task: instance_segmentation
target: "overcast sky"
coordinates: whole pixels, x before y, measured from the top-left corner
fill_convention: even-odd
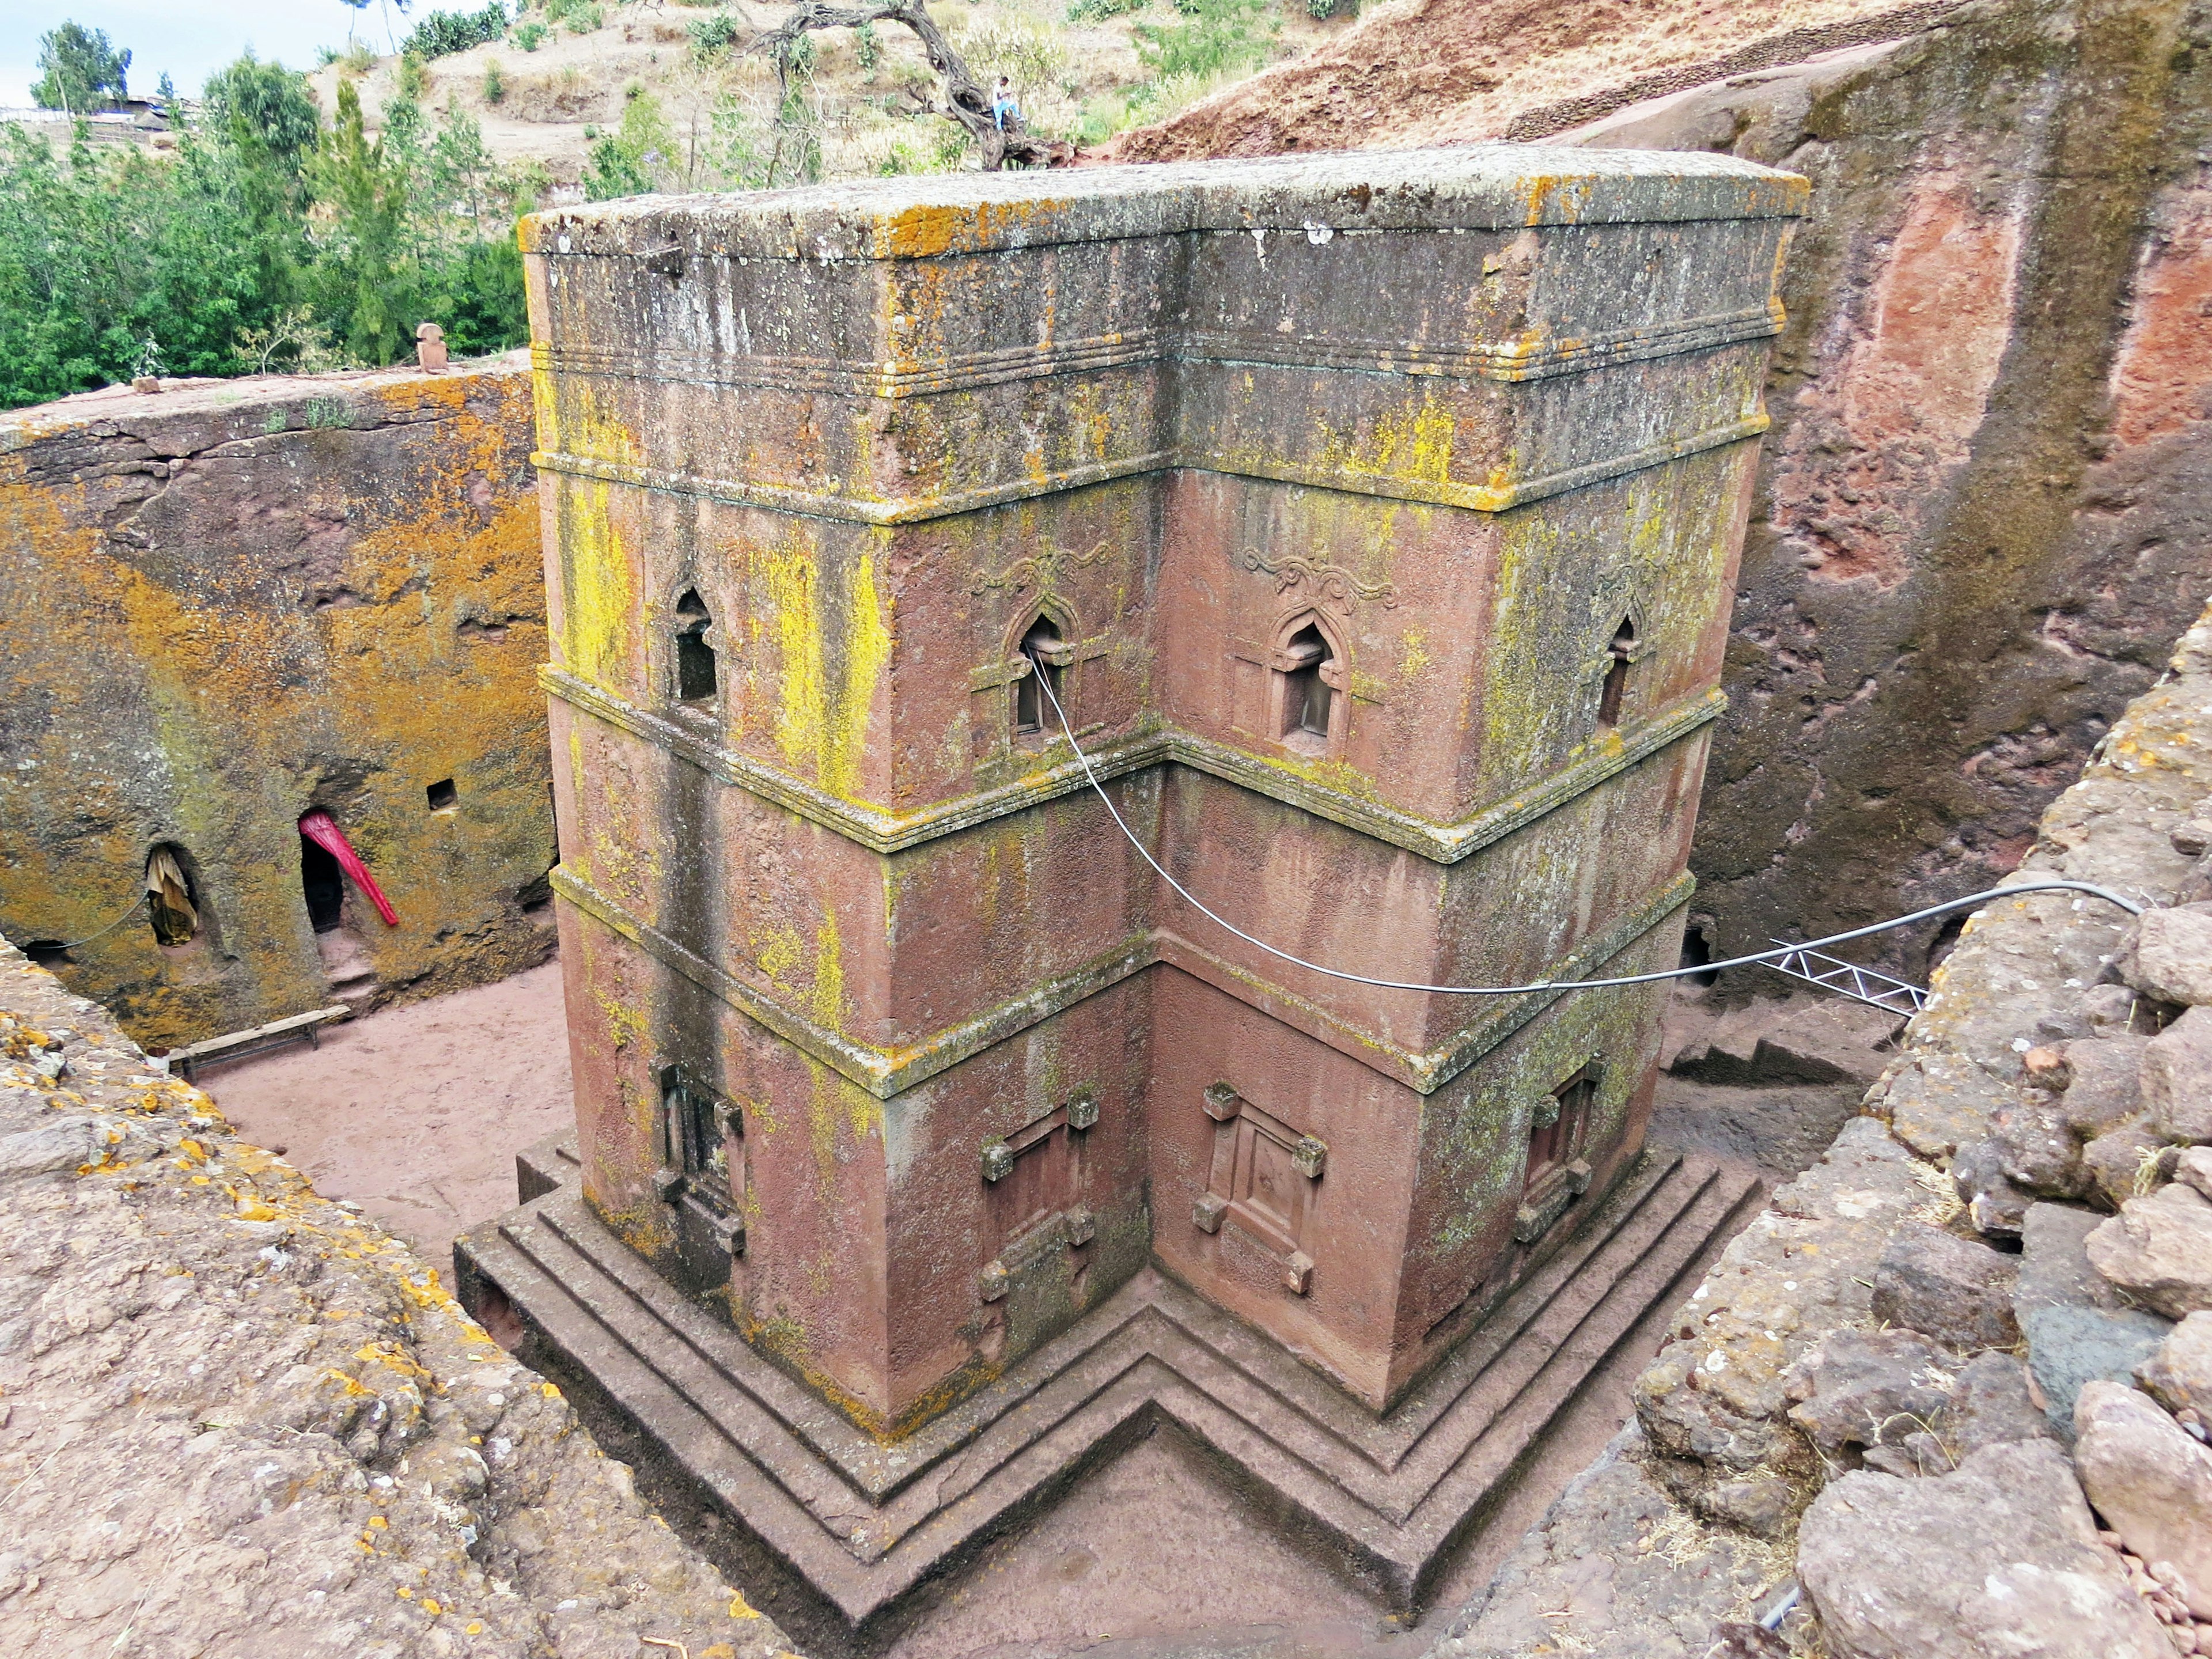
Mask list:
[[[358,15],[337,0],[7,0],[0,5],[0,106],[28,105],[40,36],[67,21],[105,31],[114,46],[133,52],[127,80],[133,94],[151,93],[166,70],[181,94],[197,95],[208,72],[232,61],[250,45],[264,58],[274,58],[294,68],[313,68],[318,46],[344,45],[349,23],[356,23],[380,52],[386,48],[385,15],[379,0]],[[409,26],[393,6],[391,23],[401,33]],[[447,9],[474,9],[447,3]]]

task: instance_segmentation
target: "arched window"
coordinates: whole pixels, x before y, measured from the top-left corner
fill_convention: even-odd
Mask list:
[[[1040,736],[1060,725],[1060,712],[1064,712],[1068,692],[1063,673],[1070,654],[1058,627],[1049,617],[1039,615],[1023,635],[1018,649],[1029,663],[1030,671],[1014,682],[1013,726],[1018,736]]]
[[[149,854],[145,872],[145,888],[150,925],[157,943],[165,946],[180,945],[191,942],[200,927],[196,893],[177,849],[166,844],[155,846]]]
[[[705,636],[713,624],[709,611],[696,589],[687,590],[677,602],[674,641],[675,700],[684,704],[700,707],[710,705],[718,696],[718,671],[714,650]]]
[[[1286,737],[1304,733],[1327,740],[1330,727],[1332,689],[1323,676],[1323,666],[1332,659],[1330,647],[1316,625],[1309,624],[1292,635],[1284,650],[1291,665],[1285,671],[1282,734]]]
[[[1613,726],[1620,723],[1631,665],[1635,653],[1638,638],[1633,619],[1624,617],[1609,646],[1610,658],[1601,694],[1598,720],[1601,726]]]

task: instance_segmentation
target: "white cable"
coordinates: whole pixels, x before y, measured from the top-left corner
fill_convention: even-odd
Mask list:
[[[1505,987],[1443,986],[1379,979],[1324,967],[1275,947],[1236,927],[1198,899],[1156,860],[1130,829],[1100,783],[1056,696],[1049,676],[1033,662],[1031,670],[1049,700],[1085,777],[1126,838],[1145,860],[1186,902],[1223,928],[1273,957],[1329,977],[1379,988],[1441,994],[1503,996],[1540,991],[1558,991],[1633,986],[1768,962],[1801,951],[1841,944],[2005,896],[2044,890],[2073,890],[2101,898],[2133,915],[2142,915],[2146,906],[2102,886],[2061,878],[2039,878],[1968,896],[1845,933],[1722,961],[1640,975],[1595,980],[1542,981]]]

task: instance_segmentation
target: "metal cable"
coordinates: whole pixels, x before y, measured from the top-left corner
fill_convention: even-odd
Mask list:
[[[69,951],[95,941],[115,930],[137,913],[145,905],[147,896],[143,890],[137,901],[113,921],[94,933],[76,941],[43,947],[49,950]]]
[[[1547,981],[1504,987],[1447,986],[1380,979],[1328,968],[1297,957],[1244,932],[1206,905],[1166,870],[1134,835],[1102,787],[1058,700],[1049,676],[1033,663],[1031,670],[1050,702],[1087,780],[1126,838],[1145,860],[1180,896],[1216,924],[1273,957],[1332,978],[1380,988],[1439,994],[1502,996],[1540,991],[1559,991],[1635,986],[1765,963],[1793,953],[1848,942],[1986,902],[1992,899],[2042,890],[2071,890],[2101,898],[2133,915],[2141,915],[2147,907],[2115,891],[2091,884],[2061,878],[2038,878],[1968,896],[1845,933],[1721,961],[1634,975],[1579,981]]]

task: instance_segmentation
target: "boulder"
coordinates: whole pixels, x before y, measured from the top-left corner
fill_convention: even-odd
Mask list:
[[[2212,1198],[2212,1147],[2193,1146],[2180,1151],[2174,1161],[2173,1177],[2207,1198]]]
[[[1904,1330],[1867,1333],[1847,1329],[1836,1332],[1801,1368],[1791,1389],[1802,1400],[1788,1415],[1820,1451],[1832,1459],[1848,1445],[1868,1447],[1902,1443],[1910,1434],[1928,1430],[1948,1404],[1953,1378],[1942,1370],[1941,1357],[1929,1343]]]
[[[2100,1273],[2141,1304],[2175,1320],[2212,1307],[2212,1201],[2187,1184],[2177,1181],[2147,1196],[2127,1200],[2117,1216],[2099,1226],[2086,1240],[2087,1255]]]
[[[2070,1433],[2075,1403],[2080,1389],[2091,1381],[2130,1382],[2136,1368],[2157,1352],[2172,1326],[2154,1315],[2136,1310],[2057,1305],[2032,1310],[2022,1319],[2033,1377],[2045,1398],[2049,1419],[2061,1433]]]
[[[2163,1001],[2195,1006],[2212,1004],[2212,904],[2194,903],[2174,908],[2149,910],[2139,918],[2124,937],[2114,963],[2124,981],[2135,989]]]
[[[2130,1551],[2149,1563],[2170,1563],[2181,1577],[2173,1588],[2197,1619],[2212,1620],[2212,1451],[2185,1433],[2166,1413],[2142,1393],[2113,1382],[2094,1382],[2084,1386],[2075,1405],[2074,1457],[2078,1478],[2091,1503]]]
[[[2081,1164],[2085,1197],[2108,1210],[2117,1211],[2130,1199],[2137,1195],[2145,1164],[2166,1149],[2168,1144],[2140,1123],[2129,1123],[2093,1139],[2082,1150]]]
[[[1952,1474],[1910,1480],[1866,1472],[1848,1473],[1829,1485],[1808,1510],[1799,1531],[1798,1575],[1821,1620],[1829,1654],[1842,1659],[2171,1659],[2174,1650],[2146,1605],[2130,1589],[2116,1556],[2098,1543],[2093,1518],[2063,1453],[2046,1440],[1990,1446],[1967,1456]]]
[[[2018,1237],[2025,1214],[2033,1197],[2015,1186],[2004,1173],[2004,1152],[1994,1139],[1984,1139],[1961,1146],[1953,1161],[1950,1173],[1960,1196],[1966,1204],[1969,1218],[1978,1231],[1992,1237]]]
[[[1796,1510],[1796,1492],[1789,1481],[1773,1474],[1755,1473],[1746,1477],[1716,1481],[1695,1498],[1694,1507],[1705,1516],[1767,1540],[1778,1540],[1786,1536]]]
[[[2177,1416],[2190,1413],[2200,1423],[2212,1425],[2212,1312],[2194,1312],[2172,1328],[2154,1355],[2134,1368],[2139,1384]]]
[[[2094,1211],[2046,1200],[2032,1205],[2023,1216],[2021,1253],[2013,1298],[2015,1317],[2022,1322],[2032,1309],[2056,1305],[2118,1308],[2124,1306],[2117,1290],[2090,1265],[2085,1247],[2087,1236],[2107,1218]]]
[[[2108,1039],[2124,1035],[2148,1035],[2136,1031],[2144,1014],[2144,1000],[2130,988],[2118,984],[2093,985],[2081,994],[2079,1007],[2091,1034]]]
[[[2067,1109],[2061,1097],[2038,1092],[1999,1112],[1992,1121],[1991,1139],[2000,1153],[1999,1166],[2006,1178],[2022,1191],[2045,1197],[2063,1198],[2079,1196],[2084,1187],[2080,1145],[2069,1125]]]
[[[2009,1346],[2020,1337],[2012,1302],[2020,1260],[1922,1223],[1907,1223],[1888,1243],[1874,1275],[1872,1310],[1877,1318],[1929,1335],[1949,1346],[1964,1349]]]
[[[2006,1353],[1986,1352],[1978,1355],[1961,1369],[1942,1422],[1940,1437],[1952,1458],[1960,1461],[1987,1446],[2053,1437],[2054,1431],[2032,1391],[2028,1373],[2021,1361]]]
[[[2141,1073],[2142,1101],[2150,1127],[2166,1140],[2193,1144],[2212,1141],[2212,1009],[2193,1006],[2145,1045]]]
[[[1893,1073],[1878,1109],[1887,1117],[1894,1134],[1920,1157],[1930,1159],[1949,1158],[1963,1145],[1985,1137],[1992,1115],[2017,1100],[2016,1091],[1970,1060],[1956,1055],[1927,1052]]]
[[[2064,1091],[2064,1114],[2068,1127],[2081,1140],[2089,1141],[2134,1119],[2142,1109],[2141,1069],[2148,1040],[2127,1035],[2077,1041],[2063,1045],[2069,1079]]]

